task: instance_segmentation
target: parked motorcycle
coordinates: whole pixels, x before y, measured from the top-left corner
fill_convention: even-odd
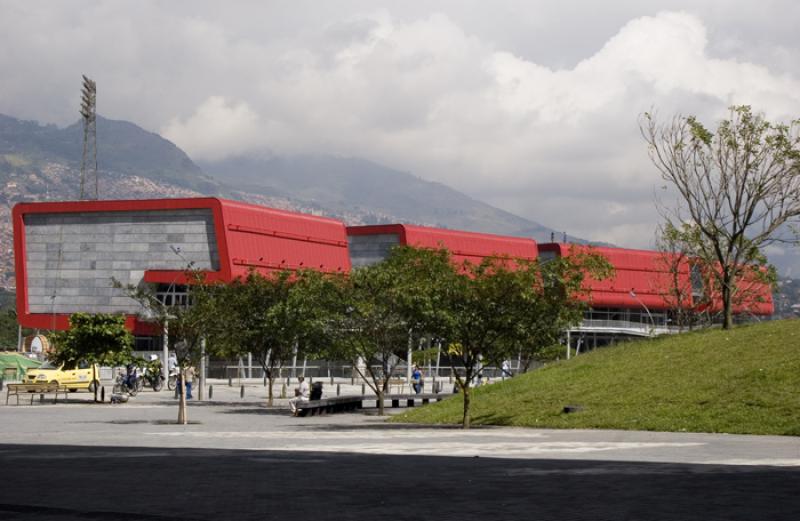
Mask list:
[[[120,370],[116,376],[113,388],[113,394],[119,394],[126,393],[134,397],[139,391],[139,383],[141,379],[136,373],[135,371],[125,374]]]
[[[159,392],[163,387],[164,379],[161,362],[159,358],[156,354],[151,354],[148,361],[145,364],[142,376],[142,388],[139,389],[142,390],[145,384],[149,385],[155,392]]]
[[[167,385],[169,390],[175,390],[177,384],[178,374],[178,368],[174,368],[170,370],[167,381]]]
[[[147,371],[141,379],[142,381],[153,389],[153,391],[158,392],[163,388],[164,378],[160,371],[156,372],[152,371]]]

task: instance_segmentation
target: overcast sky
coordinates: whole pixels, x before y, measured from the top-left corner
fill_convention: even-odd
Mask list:
[[[109,118],[130,120],[173,141],[197,159],[214,159],[246,153],[287,154],[310,153],[361,157],[454,187],[486,202],[574,235],[631,247],[649,247],[657,217],[652,196],[662,183],[648,159],[636,122],[641,112],[655,108],[661,115],[694,114],[712,125],[731,104],[749,104],[775,121],[800,117],[800,2],[792,1],[510,1],[260,1],[256,2],[62,1],[0,0],[0,113],[62,125],[76,121],[81,72],[98,83],[98,112]]]

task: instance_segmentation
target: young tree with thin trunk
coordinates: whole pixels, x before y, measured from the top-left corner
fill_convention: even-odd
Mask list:
[[[541,295],[537,288],[541,287],[537,263],[526,261],[512,261],[506,258],[485,258],[480,264],[465,263],[453,269],[453,275],[447,280],[440,280],[437,286],[450,285],[446,290],[450,296],[449,300],[441,310],[441,319],[429,326],[436,335],[447,339],[449,344],[448,351],[457,385],[463,400],[462,426],[466,429],[470,427],[472,390],[486,365],[513,356],[513,352],[531,331],[526,322],[536,311]]]
[[[453,368],[463,399],[462,427],[469,428],[471,420],[470,408],[472,388],[484,367],[490,363],[496,364],[522,351],[527,358],[532,358],[568,328],[581,320],[583,305],[578,298],[584,291],[581,282],[589,273],[597,279],[605,278],[610,271],[610,265],[600,257],[587,253],[577,252],[572,255],[546,263],[500,257],[488,257],[479,264],[466,263],[457,269],[454,277],[450,279],[449,302],[440,312],[445,318],[429,325],[436,335],[449,339],[451,360],[463,367],[464,375]]]
[[[97,365],[119,365],[129,362],[132,358],[133,336],[126,328],[124,315],[76,313],[70,316],[70,330],[56,333],[52,336],[54,350],[48,355],[50,360],[58,364],[73,364],[80,361],[84,361],[92,364],[95,371]],[[97,392],[99,381],[99,375],[95,374],[89,390],[94,393],[97,401]]]
[[[274,383],[283,367],[298,353],[302,356],[323,350],[327,337],[322,330],[325,325],[324,292],[318,289],[328,275],[310,270],[293,271],[286,270],[264,275],[252,270],[244,280],[238,279],[227,285],[219,288],[216,296],[217,312],[210,318],[212,343],[223,353],[236,356],[252,353],[262,368],[268,382],[267,404],[272,407],[274,400]]]
[[[737,106],[730,109],[730,117],[720,122],[715,132],[710,131],[694,117],[676,116],[666,122],[659,122],[653,113],[645,113],[640,122],[641,133],[647,143],[651,159],[663,178],[677,193],[678,205],[661,205],[665,219],[674,229],[686,232],[685,238],[691,245],[691,255],[703,265],[703,270],[722,302],[723,327],[727,329],[733,326],[734,304],[743,278],[757,278],[770,272],[765,267],[764,248],[777,242],[797,242],[796,234],[787,232],[800,216],[800,123],[796,120],[789,124],[768,122],[761,114],[754,114],[749,106]]]
[[[130,297],[139,303],[142,308],[140,315],[143,319],[157,324],[162,331],[167,331],[171,349],[175,354],[180,375],[185,375],[186,369],[196,364],[200,357],[202,342],[210,333],[211,319],[217,312],[217,303],[214,297],[217,286],[206,283],[201,271],[186,270],[185,277],[189,283],[187,287],[188,298],[184,304],[165,304],[149,286],[122,285],[118,280],[113,280],[114,287],[125,290]],[[185,387],[181,388],[177,423],[188,424],[188,416]]]
[[[339,279],[337,302],[334,313],[330,314],[331,320],[329,331],[334,336],[335,356],[352,361],[357,374],[376,395],[380,416],[384,413],[383,401],[389,390],[390,380],[396,369],[402,361],[410,337],[413,333],[413,325],[402,304],[405,298],[413,298],[414,286],[407,284],[409,278],[402,275],[403,266],[392,257],[387,261],[354,270],[349,277]]]
[[[685,240],[685,233],[677,229],[670,223],[665,223],[658,228],[656,239],[656,248],[659,254],[658,267],[667,275],[659,280],[658,285],[654,289],[662,298],[671,312],[676,327],[681,331],[685,328],[691,329],[702,313],[699,310],[705,307],[704,302],[698,302],[696,307],[693,296],[691,254],[691,241]],[[703,296],[697,295],[701,300]]]
[[[581,322],[584,310],[587,309],[586,298],[589,294],[583,283],[586,277],[602,280],[611,276],[614,269],[606,259],[588,247],[582,246],[571,249],[569,255],[533,264],[526,269],[533,271],[534,287],[537,293],[536,299],[530,302],[530,311],[524,314],[519,320],[511,354],[519,354],[522,365],[521,369],[526,372],[534,361],[540,361],[544,357],[543,352],[551,348],[562,339],[566,330]]]

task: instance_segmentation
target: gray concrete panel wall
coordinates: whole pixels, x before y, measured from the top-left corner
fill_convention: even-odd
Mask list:
[[[398,234],[376,234],[374,235],[354,235],[348,236],[348,244],[351,262],[353,268],[375,264],[387,258],[392,247],[400,243]]]
[[[66,214],[30,214],[25,216],[26,266],[27,273],[29,313],[72,313],[80,311],[94,313],[137,313],[140,306],[123,292],[112,287],[112,276],[124,284],[141,284],[145,270],[185,270],[189,262],[198,269],[219,270],[219,260],[212,213],[207,208],[182,210],[72,213]]]

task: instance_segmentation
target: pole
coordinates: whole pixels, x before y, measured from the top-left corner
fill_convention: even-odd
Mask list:
[[[436,367],[436,371],[434,376],[434,380],[435,382],[438,377],[440,368],[441,346],[441,341],[439,338],[437,341],[437,348]]]
[[[567,344],[566,357],[568,361],[570,359],[571,339],[570,331],[569,328],[566,332],[566,346]]]
[[[162,370],[168,379],[168,342],[169,338],[168,329],[168,321],[165,321],[163,330],[162,345]]]
[[[18,324],[18,336],[17,349],[18,353],[23,351],[23,345],[22,328],[21,324]]]
[[[248,352],[247,360],[248,362],[248,366],[247,377],[248,379],[252,379],[252,353]]]
[[[204,387],[206,383],[206,339],[202,337],[200,347],[201,347],[200,370],[200,383],[198,391],[198,400],[203,402],[204,398]]]
[[[295,341],[293,347],[293,352],[292,367],[291,376],[292,378],[296,378],[297,374],[296,368],[297,364],[298,348],[298,343],[299,342]]]
[[[407,360],[407,383],[410,388],[411,384],[412,369],[411,367],[412,363],[413,351],[413,342],[412,329],[409,329],[408,341]]]

